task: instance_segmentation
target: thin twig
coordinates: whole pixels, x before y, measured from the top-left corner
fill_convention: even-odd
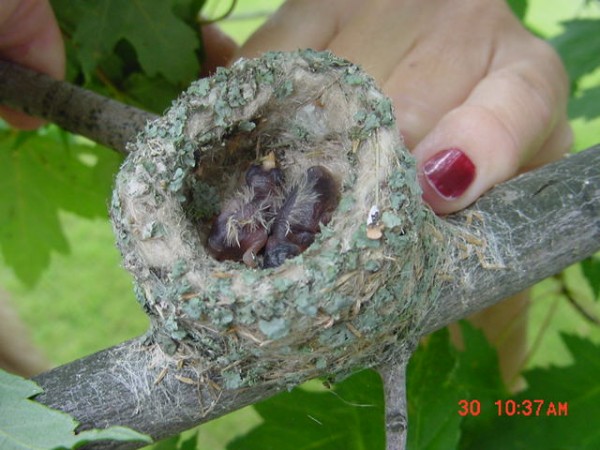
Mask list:
[[[385,367],[378,369],[383,381],[384,390],[385,408],[386,436],[386,450],[404,450],[406,447],[407,436],[408,416],[406,390],[406,360],[398,363],[391,363]]]
[[[199,25],[202,26],[213,24],[221,21],[227,18],[231,15],[237,4],[237,0],[231,0],[231,2],[227,10],[222,15],[217,17],[217,18],[212,19],[208,19],[200,18],[198,20]]]
[[[586,320],[596,326],[600,326],[600,319],[596,315],[589,311],[577,300],[573,294],[572,290],[566,282],[563,271],[553,277],[559,282],[560,290],[559,294],[563,295],[575,310]]]

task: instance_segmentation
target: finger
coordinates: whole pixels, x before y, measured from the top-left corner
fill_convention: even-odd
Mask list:
[[[64,78],[65,70],[65,57],[61,34],[50,6],[46,0],[25,0],[13,1],[3,4],[1,21],[2,33],[0,37],[0,57],[10,60],[60,79]],[[0,113],[11,125],[23,128],[34,128],[44,123],[39,119],[34,119],[23,114],[2,107]]]
[[[429,133],[442,117],[457,105],[463,103],[479,80],[485,76],[491,51],[486,44],[478,44],[471,46],[471,50],[465,57],[459,58],[456,53],[458,49],[462,55],[464,43],[454,43],[450,40],[441,41],[431,40],[410,51],[395,68],[382,87],[394,104],[397,121],[408,148],[412,149]],[[432,59],[431,54],[440,55]]]
[[[565,114],[548,137],[537,153],[520,171],[525,172],[541,166],[558,160],[565,156],[571,149],[573,144],[573,132]]]
[[[38,128],[46,123],[44,120],[34,117],[28,115],[19,111],[14,110],[4,106],[0,106],[0,117],[4,119],[11,127],[17,128],[23,130],[34,130]]]
[[[492,186],[513,176],[548,138],[564,108],[565,96],[556,86],[562,86],[563,80],[555,80],[545,71],[539,69],[539,64],[524,62],[492,73],[477,86],[463,105],[449,112],[415,149],[414,153],[419,163],[421,180],[425,199],[437,213],[450,213],[466,207]]]
[[[421,23],[427,20],[429,9],[426,5],[410,2],[400,4],[396,1],[378,1],[357,3],[355,12],[341,20],[343,25],[332,39],[328,47],[336,54],[358,64],[382,86],[404,55],[414,47],[422,29]]]
[[[409,51],[405,52],[385,81],[384,89],[395,105],[397,119],[408,147],[412,149],[427,135],[445,114],[466,100],[476,85],[487,75],[499,44],[495,36],[502,36],[502,45],[506,45],[506,36],[510,37],[512,51],[506,55],[523,54],[520,45],[530,38],[503,2],[494,2],[490,4],[479,2],[468,2],[464,7],[456,8],[446,2],[410,2],[407,7],[410,12],[406,26],[410,30],[415,29],[420,34],[404,36],[410,46]]]
[[[235,59],[242,57],[257,57],[267,51],[292,51],[304,48],[311,48],[317,50],[324,50],[336,31],[338,20],[339,1],[320,2],[315,0],[288,0],[258,29],[238,51],[235,55]]]
[[[201,27],[203,42],[205,59],[202,66],[200,76],[204,77],[212,75],[218,67],[224,67],[230,62],[238,48],[237,44],[227,35],[221,31],[219,27],[214,24],[209,24]]]

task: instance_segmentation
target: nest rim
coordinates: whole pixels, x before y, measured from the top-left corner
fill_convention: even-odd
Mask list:
[[[207,79],[194,83],[163,117],[148,125],[135,144],[118,177],[111,210],[119,247],[124,256],[125,266],[135,276],[138,298],[153,322],[157,342],[200,345],[206,357],[230,362],[239,357],[270,355],[274,360],[294,356],[296,371],[301,365],[313,367],[331,364],[337,349],[338,362],[348,344],[363,346],[361,339],[379,327],[394,341],[396,330],[412,321],[410,305],[406,304],[407,319],[397,318],[395,325],[384,313],[393,310],[394,291],[384,286],[390,274],[420,269],[393,260],[398,252],[416,249],[426,215],[422,214],[414,161],[404,147],[395,123],[390,100],[378,90],[373,80],[356,66],[329,53],[307,51],[290,53],[270,53],[257,60],[243,60]],[[222,137],[233,130],[257,129],[257,121],[272,102],[279,105],[293,98],[304,76],[334,78],[343,97],[352,92],[357,103],[348,118],[337,125],[347,127],[337,155],[345,160],[343,164],[318,161],[337,174],[343,168],[341,199],[332,221],[321,229],[314,242],[304,253],[273,269],[252,269],[235,262],[218,262],[208,253],[202,235],[187,217],[184,206],[189,199],[190,180],[201,161],[208,161],[224,148]],[[219,115],[217,92],[222,96],[237,89],[237,104],[229,106],[228,115]],[[383,233],[378,240],[367,237],[367,221],[373,218],[373,206],[380,210],[376,221]],[[213,128],[198,125],[208,113]],[[249,88],[240,81],[247,82],[248,75],[256,78]],[[372,186],[359,194],[358,187],[365,184]],[[177,219],[171,223],[163,223],[169,214]],[[375,176],[370,165],[377,155]]]

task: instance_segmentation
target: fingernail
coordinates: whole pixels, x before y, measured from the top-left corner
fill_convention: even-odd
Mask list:
[[[450,148],[437,153],[426,162],[423,167],[423,172],[428,182],[437,192],[441,196],[449,200],[460,197],[467,189],[475,178],[476,168],[472,161],[460,150],[456,148]]]

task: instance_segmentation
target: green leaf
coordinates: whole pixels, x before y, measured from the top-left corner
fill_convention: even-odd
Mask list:
[[[206,0],[172,0],[173,7],[173,11],[178,17],[189,25],[195,27],[199,25],[197,20],[198,14],[206,2]]]
[[[19,278],[28,284],[34,284],[48,264],[52,252],[68,253],[69,247],[62,230],[58,214],[61,209],[89,218],[107,215],[107,203],[111,191],[112,179],[119,166],[122,157],[100,147],[69,142],[67,137],[58,133],[55,128],[37,133],[0,132],[0,247],[6,263],[11,266]]]
[[[570,99],[568,111],[569,118],[573,119],[581,117],[588,120],[592,120],[600,116],[600,86],[595,86],[590,88],[581,90],[578,96]]]
[[[600,298],[600,256],[596,255],[589,258],[581,262],[582,270],[585,277],[590,285],[593,293],[596,300]]]
[[[520,406],[519,412],[511,416],[503,415],[495,419],[491,425],[473,429],[472,444],[464,449],[508,449],[515,450],[535,449],[590,450],[600,448],[600,429],[596,425],[600,419],[600,347],[587,339],[563,334],[563,339],[575,361],[572,365],[565,367],[552,367],[545,369],[535,369],[524,374],[529,387],[522,393],[511,398]],[[534,402],[532,415],[523,416],[525,400],[544,400],[537,415],[537,406]],[[566,404],[566,415],[561,408],[560,403]],[[494,405],[494,415],[498,415],[497,409]]]
[[[53,0],[52,5],[58,12],[61,23],[66,23],[71,30],[74,45],[78,50],[78,56],[85,74],[88,79],[101,61],[112,53],[119,40],[126,40],[134,47],[139,63],[147,75],[151,77],[161,74],[170,82],[176,84],[187,84],[198,76],[199,66],[195,53],[199,46],[199,40],[196,33],[177,16],[173,13],[171,2],[162,0],[146,0],[142,2],[130,0],[110,0],[87,2],[73,2],[69,0]]]
[[[193,431],[190,435],[190,429],[182,434],[178,434],[162,440],[150,446],[144,448],[144,450],[196,450],[198,439],[198,431]]]
[[[146,108],[161,115],[171,104],[173,100],[182,92],[172,84],[167,82],[164,78],[159,76],[150,78],[139,73],[134,73],[125,81],[124,85],[131,97]]]
[[[465,389],[457,391],[454,386],[456,381],[453,373],[458,362],[456,353],[450,346],[447,329],[445,329],[430,336],[426,341],[412,357],[408,369],[408,404],[409,412],[408,435],[408,448],[423,450],[443,449],[450,450],[456,448],[460,434],[459,426],[461,421],[461,416],[457,413],[459,400],[466,397]]]
[[[584,75],[590,73],[600,66],[600,23],[600,19],[577,19],[564,22],[565,31],[554,39],[550,41],[555,47],[564,62],[571,81],[575,84]]]
[[[256,449],[301,450],[313,449],[326,450],[352,450],[365,449],[376,450],[384,448],[383,409],[382,387],[379,375],[372,371],[364,371],[354,375],[336,386],[331,391],[311,392],[298,388],[255,405],[257,411],[264,420],[262,424],[255,428],[246,435],[232,442],[227,446],[228,450],[252,450]]]
[[[475,329],[468,321],[460,321],[460,328],[466,350],[458,352],[458,365],[455,376],[457,388],[464,388],[469,397],[479,399],[482,404],[505,393],[506,389],[501,378],[497,350],[489,343],[481,330]]]
[[[186,439],[182,439],[179,444],[178,449],[179,450],[196,450],[197,446],[197,433],[195,433]]]
[[[68,415],[59,411],[52,409],[28,399],[43,391],[33,382],[0,370],[0,447],[4,450],[26,450],[33,449],[38,450],[62,448],[72,448],[92,442],[103,440],[130,441],[152,443],[151,439],[147,436],[123,427],[113,427],[103,430],[90,430],[75,435],[75,430],[79,424]]]
[[[332,391],[308,391],[300,387],[254,406],[265,422],[228,445],[227,450],[248,450],[261,449],[296,450],[309,449],[316,450],[359,449],[380,450],[385,448],[383,398],[382,382],[374,371],[363,371],[336,385]],[[451,346],[447,329],[441,330],[427,338],[426,343],[418,348],[410,362],[408,370],[408,448],[412,450],[456,450],[460,437],[460,428],[463,418],[458,413],[460,400],[470,398],[489,403],[489,399],[501,397],[504,392],[498,370],[497,356],[482,334],[467,324],[463,324],[462,328],[466,351],[460,353]]]
[[[43,392],[43,391],[37,384],[33,382],[0,370],[0,401],[3,402],[9,400],[19,400],[23,398],[29,398],[34,396]]]
[[[519,18],[522,22],[527,12],[528,5],[528,1],[526,0],[506,0],[514,14]]]
[[[460,428],[464,418],[458,414],[460,401],[477,401],[483,406],[488,400],[505,392],[500,377],[496,352],[481,333],[466,322],[461,322],[461,333],[465,347],[465,351],[457,351],[450,342],[448,330],[444,328],[430,336],[414,355],[409,365],[408,380],[409,423],[408,430],[408,448],[416,450],[449,450],[457,448],[461,435]]]
[[[176,450],[178,447],[178,443],[181,437],[178,433],[177,435],[167,438],[155,443],[150,446],[145,448],[144,450]]]

